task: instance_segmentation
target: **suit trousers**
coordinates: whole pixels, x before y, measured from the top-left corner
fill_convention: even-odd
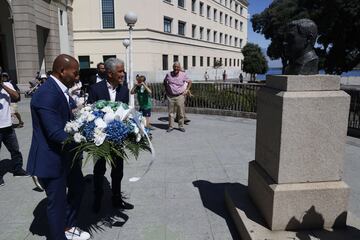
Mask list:
[[[44,188],[47,196],[47,213],[50,233],[49,240],[66,240],[65,233],[65,228],[70,228],[76,226],[76,221],[81,202],[82,196],[83,194],[84,180],[80,164],[76,164],[68,171],[64,171],[62,175],[56,178],[39,178],[39,181]],[[68,192],[66,195],[66,187],[68,187]]]
[[[114,162],[116,163],[111,166],[111,187],[113,196],[121,196],[121,183],[123,176],[124,160],[120,158],[114,158]],[[103,185],[104,177],[106,170],[106,163],[105,159],[98,159],[95,164],[93,172],[94,174],[94,191],[95,197],[100,198],[101,198],[104,192]]]
[[[167,96],[168,100],[168,104],[169,124],[169,128],[173,128],[175,115],[178,114],[178,124],[181,129],[184,125],[185,105],[185,97],[184,95],[180,95],[178,96]]]

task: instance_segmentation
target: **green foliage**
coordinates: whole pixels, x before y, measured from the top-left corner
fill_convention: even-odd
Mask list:
[[[261,49],[257,44],[247,43],[242,50],[243,56],[244,54],[243,66],[243,70],[246,72],[251,74],[251,80],[255,82],[255,74],[263,74],[267,72],[268,68],[267,60],[261,51]]]
[[[222,66],[222,62],[219,60],[215,60],[213,68],[217,69],[218,68]]]
[[[127,161],[130,155],[134,156],[136,160],[137,159],[141,151],[146,151],[151,152],[150,146],[148,141],[144,137],[138,142],[135,141],[136,137],[134,134],[124,141],[121,145],[117,145],[108,141],[104,141],[104,143],[97,147],[93,142],[85,142],[79,143],[76,147],[71,150],[74,154],[73,160],[77,159],[83,152],[87,153],[84,163],[85,166],[90,159],[98,159],[102,158],[106,160],[106,162],[110,165],[114,164],[113,158],[121,158]],[[73,141],[69,138],[65,144],[65,145]]]
[[[266,39],[270,39],[271,43],[268,48],[267,53],[271,59],[277,59],[281,58],[284,66],[286,65],[286,60],[283,56],[282,45],[284,38],[284,32],[288,23],[293,20],[304,18],[310,18],[317,24],[319,33],[316,50],[320,59],[319,67],[324,69],[328,73],[339,73],[352,70],[360,61],[360,7],[359,0],[320,0],[316,1],[310,0],[274,0],[269,7],[259,14],[255,14],[251,19],[253,29],[255,32],[263,34]]]
[[[191,90],[193,97],[188,97],[186,101],[186,107],[212,109],[227,110],[249,112],[256,112],[256,92],[259,87],[260,86],[248,84],[212,83],[197,83],[193,82]],[[164,91],[162,83],[151,83],[152,93],[154,100],[161,101],[163,100],[163,96],[162,92]]]

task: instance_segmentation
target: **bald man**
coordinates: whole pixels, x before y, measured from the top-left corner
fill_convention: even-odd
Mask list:
[[[68,146],[64,147],[64,143],[68,136],[64,130],[65,124],[73,118],[71,108],[73,101],[68,94],[68,89],[74,85],[78,74],[79,65],[76,59],[68,55],[63,54],[56,57],[53,65],[52,74],[47,80],[35,93],[32,97],[31,104],[31,109],[33,128],[33,136],[27,166],[28,173],[33,176],[37,176],[47,195],[47,212],[50,236],[46,236],[52,240],[64,240],[68,239],[79,240],[85,240],[90,238],[89,233],[82,231],[76,227],[76,221],[78,210],[80,206],[83,189],[83,178],[80,161],[75,162],[73,167],[71,167],[73,159]]]

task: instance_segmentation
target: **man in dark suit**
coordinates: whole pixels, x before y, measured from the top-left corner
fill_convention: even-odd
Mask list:
[[[64,130],[65,125],[72,117],[71,106],[73,101],[68,94],[68,88],[72,87],[78,74],[79,65],[75,58],[68,55],[63,54],[56,57],[53,66],[53,72],[47,80],[36,92],[33,96],[30,104],[32,117],[33,129],[33,134],[27,167],[28,173],[33,176],[37,176],[47,195],[47,213],[51,240],[64,240],[68,239],[85,240],[90,238],[89,233],[82,231],[76,227],[76,220],[81,201],[83,190],[83,176],[81,170],[81,162],[77,161],[72,168],[73,155],[69,154],[71,149],[67,144],[64,148],[64,143],[68,136]]]
[[[99,100],[118,101],[128,104],[129,100],[129,89],[125,80],[124,65],[123,61],[115,58],[110,58],[105,62],[106,80],[99,82],[91,86],[89,92],[88,103],[93,103]],[[124,201],[121,195],[121,181],[123,177],[123,159],[113,156],[115,164],[111,166],[112,168],[111,172],[112,200],[113,207],[127,209],[132,209],[133,205]],[[94,190],[95,198],[93,206],[94,212],[99,212],[101,207],[101,202],[103,194],[103,185],[104,175],[106,171],[106,163],[105,159],[98,159],[94,167]]]

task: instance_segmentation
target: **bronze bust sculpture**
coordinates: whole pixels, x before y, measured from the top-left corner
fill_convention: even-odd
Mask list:
[[[290,75],[307,75],[318,74],[318,63],[319,59],[314,50],[314,45],[316,41],[317,35],[317,26],[312,20],[308,19],[301,19],[290,22],[288,26],[288,30],[285,35],[284,48],[284,54],[289,62],[285,69],[285,74]]]

